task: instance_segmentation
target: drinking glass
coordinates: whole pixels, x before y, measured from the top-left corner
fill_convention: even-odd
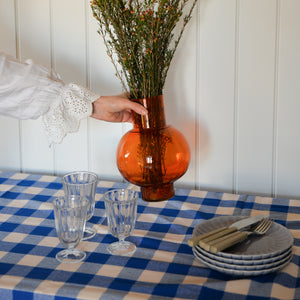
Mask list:
[[[132,190],[124,189],[117,189],[108,191],[104,195],[105,206],[107,217],[109,230],[113,236],[120,240],[109,245],[107,249],[111,254],[116,255],[129,255],[135,252],[136,248],[135,244],[124,240],[126,237],[130,236],[134,228],[136,220],[137,212],[137,208],[138,192]]]
[[[56,254],[56,259],[61,262],[74,263],[81,261],[86,257],[86,253],[82,251],[75,248],[79,243],[82,239],[86,218],[88,205],[89,204],[88,200],[79,196],[70,195],[66,196],[59,197],[53,200],[54,211],[55,219],[55,224],[58,237],[60,241],[67,248],[61,251]]]
[[[67,174],[63,176],[62,181],[64,189],[65,195],[79,195],[88,199],[89,205],[87,211],[87,216],[86,221],[90,220],[94,213],[95,203],[95,197],[96,189],[98,181],[98,177],[95,173],[84,171],[80,171],[76,172],[72,172]],[[91,239],[97,232],[91,227],[86,226],[84,231],[83,240]]]

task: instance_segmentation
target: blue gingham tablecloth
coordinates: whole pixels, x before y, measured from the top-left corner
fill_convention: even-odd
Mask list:
[[[93,299],[253,299],[300,299],[299,259],[300,233],[300,200],[279,199],[180,189],[176,189],[176,196],[172,199],[164,202],[148,203],[140,199],[138,203],[138,216],[134,232],[128,239],[137,244],[137,250],[131,257],[113,256],[106,251],[107,246],[117,240],[108,232],[102,195],[109,189],[124,187],[137,188],[129,184],[100,181],[97,190],[95,215],[90,221],[98,233],[93,239],[81,242],[78,247],[88,253],[84,262],[73,264],[61,264],[55,258],[56,253],[63,248],[56,235],[52,205],[53,197],[63,194],[60,177],[4,172],[0,172],[0,299]],[[195,259],[191,250],[186,241],[191,237],[194,227],[205,220],[222,215],[257,215],[259,214],[270,215],[279,223],[287,227],[294,236],[294,255],[290,264],[279,272],[257,277],[241,278],[223,274],[209,269]]]

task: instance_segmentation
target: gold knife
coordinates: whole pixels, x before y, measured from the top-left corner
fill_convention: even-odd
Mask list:
[[[198,245],[208,251],[209,250],[207,244],[209,242],[215,239],[220,238],[227,235],[240,230],[256,223],[260,221],[267,216],[263,215],[258,215],[260,216],[256,216],[245,218],[236,222],[235,222],[228,227],[221,227],[207,233],[202,234],[198,236],[192,238],[188,240],[188,245],[192,247]]]

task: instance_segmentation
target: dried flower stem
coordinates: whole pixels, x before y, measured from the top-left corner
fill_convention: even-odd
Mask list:
[[[197,0],[193,0],[192,4],[187,14],[184,14],[184,10],[189,0],[95,0],[90,3],[95,17],[99,23],[99,32],[103,39],[109,56],[116,70],[116,76],[120,79],[124,89],[130,92],[132,98],[140,98],[156,96],[162,94],[169,67],[185,28],[191,17],[192,12],[196,4]],[[174,37],[174,30],[177,26],[181,26],[178,37]]]

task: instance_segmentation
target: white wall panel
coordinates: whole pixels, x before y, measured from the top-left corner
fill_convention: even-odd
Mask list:
[[[75,0],[71,2],[68,0],[53,0],[51,9],[53,37],[52,35],[53,62],[54,68],[61,76],[66,83],[73,82],[86,86],[86,31],[85,8],[85,1],[79,0]],[[58,174],[64,173],[74,170],[88,170],[88,161],[87,124],[87,119],[81,121],[79,132],[69,134],[62,144],[55,146],[55,168]]]
[[[203,189],[232,190],[233,182],[234,129],[235,95],[234,91],[235,73],[235,32],[236,4],[236,0],[219,1],[221,0],[205,0],[200,2],[200,28],[199,32],[200,36],[199,71],[199,87],[198,128],[200,145],[198,155],[200,156],[199,165],[199,186]]]
[[[89,6],[87,7],[88,23],[88,57],[89,83],[93,91],[101,95],[117,94],[122,92],[122,87],[119,81],[115,75],[115,70],[111,61],[109,57],[101,36],[98,33],[98,24],[96,20],[92,15],[92,12]]]
[[[18,22],[19,26],[18,30],[19,44],[19,56],[20,60],[31,59],[38,63],[43,65],[49,69],[51,66],[51,42],[50,19],[49,1],[30,0],[24,1],[17,1],[18,7]],[[21,150],[23,170],[25,172],[40,172],[52,174],[54,170],[53,149],[49,148],[49,145],[42,127],[42,123],[41,118],[37,120],[31,120],[21,121],[22,130],[21,145]]]
[[[90,128],[90,162],[90,168],[95,172],[101,175],[99,179],[105,179],[109,178],[121,180],[121,176],[116,165],[116,151],[118,143],[122,136],[122,125],[103,122],[92,119],[89,120]],[[88,51],[89,65],[89,81],[91,89],[101,95],[111,95],[118,94],[122,92],[121,84],[115,76],[115,70],[106,52],[106,49],[101,37],[97,32],[99,26],[93,17],[90,9],[88,9],[89,20],[88,25]]]
[[[177,49],[171,64],[167,78],[164,93],[165,106],[167,123],[173,126],[181,132],[186,138],[191,150],[191,159],[189,167],[185,175],[180,180],[180,184],[177,181],[177,185],[183,184],[195,187],[196,169],[196,155],[195,151],[196,147],[195,132],[196,116],[195,112],[196,102],[197,61],[197,14],[198,12],[196,7],[192,16],[194,16],[187,26],[183,36]],[[189,77],[185,75],[189,73]]]
[[[20,155],[20,146],[19,121],[15,119],[11,118],[5,117],[0,116],[0,163],[1,169],[10,170],[20,170],[21,166]],[[10,0],[0,0],[0,51],[3,51],[15,57],[16,55],[16,48],[17,44],[16,42],[15,19],[15,11],[14,2]]]
[[[0,0],[0,46],[0,51],[3,51],[15,57],[16,53],[16,34],[15,21],[16,23],[15,16],[15,10],[14,1],[8,0]]]
[[[272,193],[273,131],[274,97],[275,59],[276,33],[276,14],[277,10],[276,1],[272,0],[249,0],[240,2],[239,25],[238,68],[238,100],[237,113],[238,117],[237,128],[237,191],[242,192],[253,192],[261,194],[268,194]]]
[[[0,119],[0,165],[2,170],[15,170],[20,171],[21,167],[20,151],[19,132],[19,121],[12,118],[1,116]]]
[[[300,108],[300,86],[299,82],[300,76],[300,4],[298,0],[281,1],[279,45],[279,65],[278,88],[278,140],[277,185],[277,192],[279,196],[287,196],[300,198],[300,176],[299,172],[300,168],[300,120],[299,116]]]

